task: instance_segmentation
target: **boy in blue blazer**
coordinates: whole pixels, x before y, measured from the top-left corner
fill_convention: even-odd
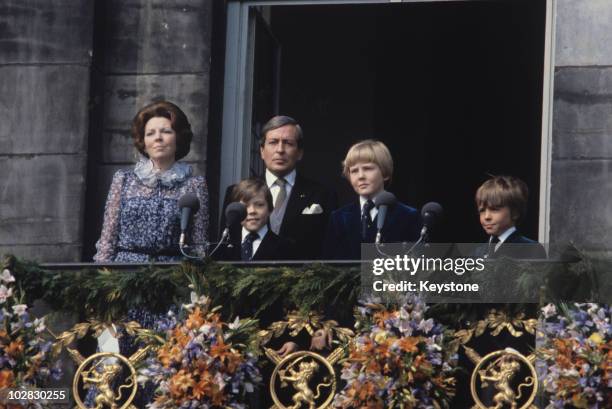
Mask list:
[[[511,176],[495,176],[484,182],[478,189],[475,196],[475,200],[482,228],[488,236],[488,246],[480,251],[482,256],[489,258],[497,258],[506,257],[520,259],[546,259],[546,253],[544,248],[541,244],[522,235],[517,229],[517,225],[525,216],[528,199],[528,189],[526,184],[518,178]]]
[[[376,224],[378,211],[373,202],[374,198],[384,190],[385,185],[391,181],[393,170],[393,160],[388,149],[382,142],[373,140],[364,140],[352,146],[349,150],[342,164],[344,176],[348,179],[358,197],[356,201],[332,212],[323,247],[323,254],[325,259],[336,259],[359,260],[361,256],[361,243],[374,243],[377,231]],[[413,208],[399,202],[389,208],[381,233],[383,242],[390,243],[413,242],[418,240],[421,227],[421,221],[418,212]]]

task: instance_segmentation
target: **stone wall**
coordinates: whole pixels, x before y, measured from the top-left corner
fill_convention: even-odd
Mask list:
[[[554,94],[552,184],[551,199],[551,242],[574,242],[580,249],[612,252],[612,30],[610,26],[612,19],[612,3],[608,0],[557,0]]]
[[[50,261],[77,261],[81,256],[86,159],[89,120],[88,109],[90,67],[92,48],[93,2],[77,0],[6,0],[0,8],[0,114],[0,253],[12,253],[27,258]]]

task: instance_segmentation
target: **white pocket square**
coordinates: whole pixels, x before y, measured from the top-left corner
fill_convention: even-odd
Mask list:
[[[309,206],[303,209],[302,214],[307,215],[321,214],[323,211],[322,207],[318,204],[314,203]]]

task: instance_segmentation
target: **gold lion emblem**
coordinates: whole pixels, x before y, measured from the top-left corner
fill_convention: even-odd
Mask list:
[[[134,399],[138,388],[136,380],[137,376],[134,364],[144,356],[148,347],[138,351],[129,359],[117,353],[107,352],[96,353],[84,359],[76,350],[68,349],[69,353],[79,365],[73,379],[73,394],[77,407],[81,409],[88,409],[80,395],[81,388],[87,389],[95,388],[97,393],[93,401],[95,405],[92,409],[136,409],[131,403]]]
[[[533,363],[536,355],[525,356],[510,348],[493,352],[481,358],[473,350],[466,348],[470,358],[476,365],[471,377],[471,393],[475,403],[474,409],[501,409],[505,408],[516,409],[526,409],[535,408],[532,404],[536,396],[538,385],[537,375]],[[530,394],[523,394],[530,389]]]
[[[277,408],[286,409],[298,409],[302,408],[315,409],[328,407],[335,395],[336,387],[335,373],[332,366],[328,360],[320,355],[309,351],[300,351],[290,354],[278,362],[271,376],[270,387],[271,396]],[[277,392],[278,388],[285,389],[291,387],[294,392],[291,397],[291,403],[283,403]]]

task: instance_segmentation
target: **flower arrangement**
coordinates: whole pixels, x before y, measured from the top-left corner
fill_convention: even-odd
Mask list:
[[[220,407],[245,408],[248,396],[262,380],[256,364],[256,356],[249,343],[256,331],[257,320],[236,320],[231,323],[224,323],[219,313],[220,307],[210,308],[210,299],[204,296],[199,297],[192,291],[190,304],[184,305],[178,316],[171,312],[158,327],[166,330],[161,336],[155,336],[162,345],[139,371],[139,383],[153,382],[157,385],[154,402],[147,406],[154,409],[187,408],[215,408]]]
[[[403,408],[436,408],[447,407],[454,393],[453,367],[449,364],[454,362],[455,356],[448,360],[444,355],[445,339],[442,326],[425,317],[427,306],[417,297],[409,296],[400,308],[390,309],[374,301],[363,303],[356,315],[357,336],[350,345],[348,358],[344,360],[341,377],[347,384],[334,400],[334,406],[341,408],[378,408],[382,409]]]
[[[585,304],[577,304],[570,305],[562,304],[558,306],[550,304],[542,308],[537,339],[537,351],[539,359],[536,364],[538,375],[542,382],[549,402],[546,409],[561,409],[570,407],[590,409],[608,408],[612,407],[612,328],[611,323],[612,309],[608,306],[589,303]]]
[[[16,281],[9,268],[4,268],[0,276],[0,390],[6,388],[37,387],[43,386],[52,378],[59,379],[61,375],[61,370],[58,362],[53,363],[51,349],[53,343],[45,338],[46,328],[44,318],[34,318],[28,311],[28,306],[23,303],[24,296],[20,292],[16,286]]]

